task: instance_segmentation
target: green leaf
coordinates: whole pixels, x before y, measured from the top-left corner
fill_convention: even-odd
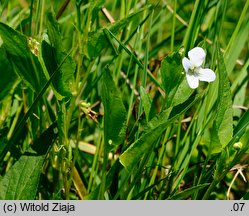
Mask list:
[[[150,117],[151,106],[152,104],[152,100],[149,94],[150,93],[147,93],[145,89],[141,86],[140,88],[140,92],[142,104],[145,112],[146,120],[148,121]]]
[[[46,81],[45,75],[44,75],[40,64],[37,57],[31,51],[32,47],[31,46],[32,41],[24,35],[16,31],[3,23],[0,23],[0,35],[3,41],[3,45],[6,51],[7,56],[13,67],[15,71],[29,87],[33,90],[37,92],[43,87]]]
[[[165,91],[166,97],[166,103],[167,107],[170,107],[172,103],[174,97],[183,77],[182,72],[181,57],[179,53],[177,52],[172,53],[174,54],[169,55],[162,61],[161,68],[161,72],[163,87]]]
[[[215,153],[220,152],[223,147],[226,146],[232,137],[233,133],[233,117],[232,102],[232,98],[230,90],[230,83],[227,74],[226,69],[223,58],[219,50],[218,53],[218,63],[219,81],[219,85],[217,103],[217,108],[213,131],[212,130],[213,153]]]
[[[126,123],[127,113],[121,97],[119,92],[113,80],[109,70],[107,67],[103,73],[101,91],[101,97],[103,102],[104,108],[104,124],[105,138],[109,143],[111,145],[117,145],[121,144],[124,140],[124,139],[126,132]]]
[[[103,29],[100,29],[94,32],[90,32],[88,36],[87,49],[88,54],[89,58],[94,58],[98,56],[103,49],[109,45],[108,40],[106,37],[105,32],[104,34]],[[117,35],[122,30],[130,23],[133,21],[135,21],[140,18],[144,9],[141,9],[127,17],[127,18],[117,21],[113,24],[111,24],[105,28],[109,29],[114,35]]]
[[[199,96],[195,96],[197,97],[191,97],[184,103],[179,105],[173,109],[169,108],[163,111],[151,120],[149,121],[145,127],[144,131],[139,139],[134,142],[119,158],[122,165],[129,171],[131,171],[141,159],[144,154],[148,151],[151,150],[152,145],[166,129],[169,125],[175,121],[179,116],[185,112],[198,100],[199,100]]]
[[[206,183],[204,184],[203,184],[192,187],[180,192],[173,195],[168,198],[171,200],[185,200],[187,199],[197,191],[198,191],[210,185],[210,183]]]
[[[45,75],[49,78],[58,67],[61,61],[65,58],[66,54],[63,49],[61,35],[60,36],[59,26],[54,17],[52,13],[47,13],[47,27],[49,39],[49,42],[45,40],[42,41],[42,58],[45,64],[48,74]],[[55,76],[52,81],[53,86],[56,92],[63,96],[70,96],[74,91],[75,85],[74,74],[76,67],[76,65],[72,57],[69,56],[62,65],[59,72]]]
[[[24,200],[34,199],[36,194],[40,174],[43,160],[38,160],[38,158],[34,156],[22,156],[19,160],[9,171],[0,182],[0,199],[3,200],[7,199],[10,200]]]
[[[12,68],[10,64],[6,53],[4,47],[0,47],[0,59],[1,57],[0,66],[0,73],[1,77],[0,82],[0,101],[7,95],[8,95],[17,78],[17,77]]]
[[[42,169],[43,162],[47,153],[53,142],[56,137],[54,130],[57,124],[53,124],[47,129],[25,154],[21,156],[19,160],[14,164],[0,181],[0,200],[31,200],[35,199],[36,194],[39,183],[40,176]]]
[[[186,78],[185,80],[184,78],[178,87],[172,102],[172,106],[175,106],[182,103],[188,99],[194,91],[194,89],[191,89],[188,84]]]

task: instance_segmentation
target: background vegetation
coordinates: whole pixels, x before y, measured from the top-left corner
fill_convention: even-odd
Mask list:
[[[249,49],[249,0],[115,0],[66,0],[62,1],[50,0],[0,0],[0,7],[0,138],[0,199],[165,199],[249,199],[248,179],[249,143],[248,83]],[[216,80],[211,83],[202,83],[195,91],[188,86],[181,62],[188,51],[197,46],[203,47],[207,54],[205,65],[216,72]]]

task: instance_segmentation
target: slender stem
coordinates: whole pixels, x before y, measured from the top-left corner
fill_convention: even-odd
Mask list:
[[[172,26],[171,41],[171,52],[175,51],[174,50],[174,46],[175,34],[175,28],[176,18],[176,14],[177,0],[174,0],[174,6],[173,19]]]
[[[148,57],[149,50],[150,44],[150,35],[152,23],[154,11],[153,9],[151,17],[150,18],[148,33],[147,37],[146,46],[144,58],[143,73],[141,86],[145,88],[146,86],[147,73]],[[142,101],[140,100],[138,111],[138,116],[140,116],[142,112]]]
[[[247,0],[245,6],[244,5],[243,10],[241,14],[238,22],[236,27],[230,40],[227,46],[224,54],[224,55],[226,59],[226,57],[228,53],[229,48],[230,50],[231,44],[233,44],[238,34],[240,29],[245,17],[248,13],[247,9],[249,8],[249,0]]]
[[[196,0],[195,2],[193,11],[191,16],[189,25],[187,29],[187,31],[184,38],[183,44],[186,51],[187,51],[193,46],[195,38],[197,28],[196,30],[196,28],[197,18],[200,7],[200,3],[201,5],[203,1],[204,3],[204,0]]]
[[[38,35],[40,39],[42,34],[43,29],[43,25],[44,15],[45,1],[46,0],[43,0],[41,4],[41,8],[40,19],[39,32]]]
[[[30,21],[29,30],[29,34],[31,37],[32,33],[32,26],[33,14],[33,10],[34,0],[31,0],[30,9],[30,18],[29,16]]]

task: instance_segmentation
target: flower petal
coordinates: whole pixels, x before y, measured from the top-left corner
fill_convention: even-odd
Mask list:
[[[193,75],[187,74],[186,76],[188,84],[189,84],[190,88],[195,89],[199,86],[199,81],[198,77]]]
[[[188,58],[184,57],[182,60],[182,64],[184,68],[184,69],[187,73],[189,69],[191,65],[191,64]]]
[[[196,47],[194,48],[188,52],[188,56],[190,60],[192,66],[196,67],[200,67],[204,61],[206,56],[206,54],[204,50],[200,47]]]
[[[202,68],[199,70],[198,77],[200,81],[212,82],[216,79],[216,75],[215,75],[214,71],[211,71],[213,70],[207,68],[205,69]]]

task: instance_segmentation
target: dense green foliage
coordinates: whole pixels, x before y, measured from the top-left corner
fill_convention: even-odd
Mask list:
[[[248,97],[249,65],[249,0],[114,0],[66,0],[60,1],[36,0],[2,0],[0,6],[0,199],[156,199],[249,199],[249,193],[249,125]],[[189,88],[182,62],[183,57],[188,55],[188,51],[198,46],[206,51],[205,67],[213,70],[216,75],[215,81],[208,83],[202,81],[197,89]]]

